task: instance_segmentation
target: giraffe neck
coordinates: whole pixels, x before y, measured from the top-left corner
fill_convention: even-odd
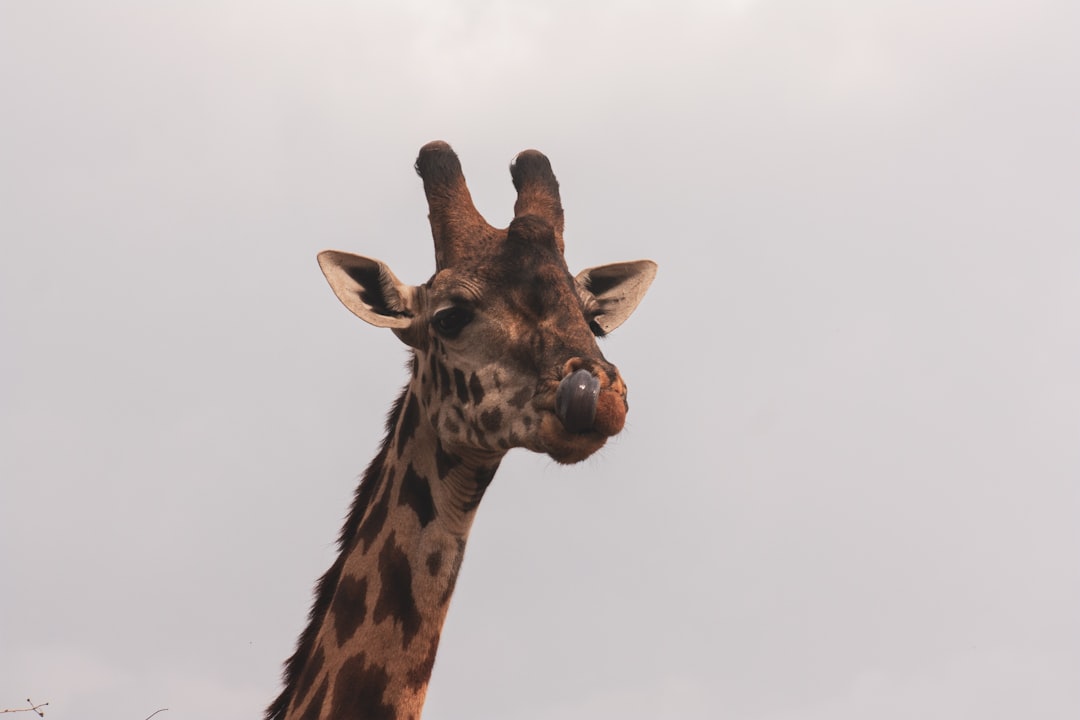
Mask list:
[[[501,459],[503,453],[465,454],[443,448],[429,417],[416,373],[388,418],[386,440],[362,479],[350,516],[341,533],[339,557],[320,582],[309,625],[286,669],[286,689],[266,714],[270,720],[309,720],[352,717],[398,720],[419,719],[444,622],[476,508]]]

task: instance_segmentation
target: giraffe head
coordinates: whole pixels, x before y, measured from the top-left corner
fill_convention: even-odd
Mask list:
[[[641,301],[656,272],[656,263],[646,260],[593,267],[572,276],[563,257],[563,213],[557,182],[547,157],[532,149],[518,154],[510,168],[516,190],[515,217],[507,229],[492,228],[474,207],[456,154],[445,142],[432,142],[422,148],[415,166],[424,183],[435,247],[436,273],[421,286],[402,284],[386,264],[374,259],[335,251],[321,252],[318,261],[335,294],[350,311],[375,326],[389,328],[414,351],[413,384],[422,412],[436,429],[442,445],[455,452],[502,453],[513,447],[525,447],[564,463],[578,462],[592,454],[623,427],[627,409],[625,385],[616,367],[605,360],[595,340],[622,324]]]

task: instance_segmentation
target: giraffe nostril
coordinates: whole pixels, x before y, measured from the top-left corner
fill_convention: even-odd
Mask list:
[[[601,382],[587,370],[579,369],[563,379],[557,389],[555,406],[556,414],[569,432],[585,432],[591,430],[595,417],[597,403]]]

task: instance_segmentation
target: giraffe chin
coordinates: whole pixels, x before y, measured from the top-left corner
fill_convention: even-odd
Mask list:
[[[573,464],[584,460],[601,448],[606,442],[608,436],[598,432],[569,433],[554,413],[548,413],[543,416],[538,433],[538,446],[531,449],[545,453],[560,464]]]

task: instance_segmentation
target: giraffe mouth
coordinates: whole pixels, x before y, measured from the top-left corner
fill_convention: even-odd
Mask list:
[[[546,453],[559,463],[570,464],[584,460],[602,447],[610,436],[617,434],[624,426],[626,411],[625,388],[621,381],[604,388],[601,380],[586,370],[580,369],[557,381],[551,381],[545,391],[537,396],[535,407],[542,415],[537,434],[537,451]]]

